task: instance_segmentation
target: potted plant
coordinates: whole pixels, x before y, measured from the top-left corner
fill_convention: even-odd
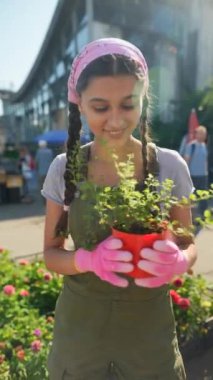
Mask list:
[[[203,199],[209,198],[213,196],[213,184],[209,191],[199,191],[196,195],[192,194],[189,198],[183,197],[179,199],[172,194],[172,189],[174,185],[172,179],[167,179],[161,183],[150,173],[144,182],[144,188],[140,189],[136,179],[134,177],[134,169],[133,156],[129,155],[126,162],[119,162],[116,155],[113,155],[115,166],[120,180],[118,185],[114,187],[107,186],[103,187],[97,186],[90,182],[86,181],[81,185],[81,198],[87,201],[95,199],[94,205],[100,226],[106,226],[111,228],[113,236],[121,239],[123,243],[123,249],[129,250],[133,255],[134,270],[127,274],[132,277],[146,277],[151,275],[139,269],[136,264],[140,258],[140,250],[145,247],[152,247],[155,240],[164,239],[165,233],[169,231],[178,236],[193,237],[193,226],[186,228],[180,225],[179,221],[170,221],[170,211],[173,206],[189,206]],[[212,222],[210,210],[206,215],[206,222]],[[201,225],[206,223],[200,220]]]

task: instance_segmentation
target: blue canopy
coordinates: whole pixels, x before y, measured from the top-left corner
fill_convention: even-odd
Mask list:
[[[44,140],[48,143],[57,144],[64,144],[68,137],[68,132],[65,130],[51,130],[49,131],[48,131],[35,137],[34,141],[38,143],[40,140]],[[80,138],[81,144],[84,144],[88,143],[91,139],[89,135],[84,133],[83,133]]]
[[[41,140],[43,140],[47,142],[47,143],[62,144],[67,140],[68,136],[68,132],[65,130],[49,130],[51,131],[43,132],[45,133],[39,135],[35,137],[35,141],[38,142]]]

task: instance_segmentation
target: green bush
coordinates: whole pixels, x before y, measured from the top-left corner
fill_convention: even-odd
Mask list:
[[[213,317],[213,285],[208,283],[205,278],[200,275],[194,276],[186,275],[176,279],[170,286],[170,292],[173,302],[173,306],[179,343],[183,344],[194,337],[203,335],[208,333],[208,329],[207,320]]]
[[[29,262],[26,260],[22,260],[15,262],[10,259],[8,252],[0,248],[0,380],[47,380],[48,376],[46,366],[47,356],[50,346],[52,340],[55,304],[62,285],[62,276],[48,272],[45,268],[44,263],[40,261]],[[212,294],[212,290],[203,277],[184,276],[175,280],[171,286],[171,294],[174,304],[174,311],[177,323],[177,330],[179,339],[181,343],[186,341],[198,334],[204,334],[207,332],[205,322],[213,313]]]
[[[43,380],[48,379],[46,364],[47,356],[52,339],[55,303],[62,285],[62,276],[48,272],[45,268],[43,261],[29,262],[26,260],[21,260],[17,262],[10,260],[7,251],[0,250],[0,283],[1,287],[0,296],[0,380]]]

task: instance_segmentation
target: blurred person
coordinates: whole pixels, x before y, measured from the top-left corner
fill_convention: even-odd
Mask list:
[[[195,139],[190,143],[186,146],[184,158],[188,165],[191,176],[194,186],[196,190],[208,190],[208,151],[206,142],[207,138],[207,131],[206,127],[200,125],[195,132]],[[208,201],[204,200],[199,203],[198,210],[201,216],[202,216],[204,212],[208,206]]]
[[[35,160],[37,172],[38,173],[39,189],[41,189],[50,165],[53,159],[53,153],[51,149],[47,147],[47,142],[44,140],[40,140],[38,143],[39,148],[38,149],[36,153]]]
[[[194,133],[190,133],[192,134],[185,134],[182,139],[180,145],[179,150],[179,154],[183,157],[185,156],[187,145],[190,143],[187,141],[194,142]]]
[[[195,137],[195,133],[197,128],[199,125],[198,117],[197,116],[196,109],[194,108],[192,108],[189,116],[188,125],[188,132],[183,138],[180,145],[179,152],[180,153],[182,157],[184,157],[186,153],[186,149],[188,144],[194,141]]]
[[[27,202],[32,200],[30,196],[29,197],[30,187],[30,183],[33,177],[34,160],[33,159],[27,147],[26,146],[22,146],[19,151],[19,161],[18,163],[19,169],[22,175],[23,180],[23,184],[22,195],[23,196],[22,200],[23,202]]]

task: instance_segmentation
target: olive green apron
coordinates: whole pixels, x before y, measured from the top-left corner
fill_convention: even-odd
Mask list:
[[[63,289],[58,299],[56,307],[53,345],[48,360],[48,367],[50,375],[50,380],[161,380],[186,380],[183,363],[178,347],[173,312],[168,287],[164,286],[155,289],[141,288],[134,285],[133,279],[129,279],[129,288],[120,288],[100,280],[93,272],[70,276],[65,276]],[[89,219],[85,222],[85,215],[89,215],[91,225],[89,229],[98,242],[111,234],[106,230],[101,230],[94,212],[93,202],[83,201],[80,197],[76,197],[72,203],[70,210],[70,230],[76,249],[82,246],[82,242],[85,238],[84,231]]]

